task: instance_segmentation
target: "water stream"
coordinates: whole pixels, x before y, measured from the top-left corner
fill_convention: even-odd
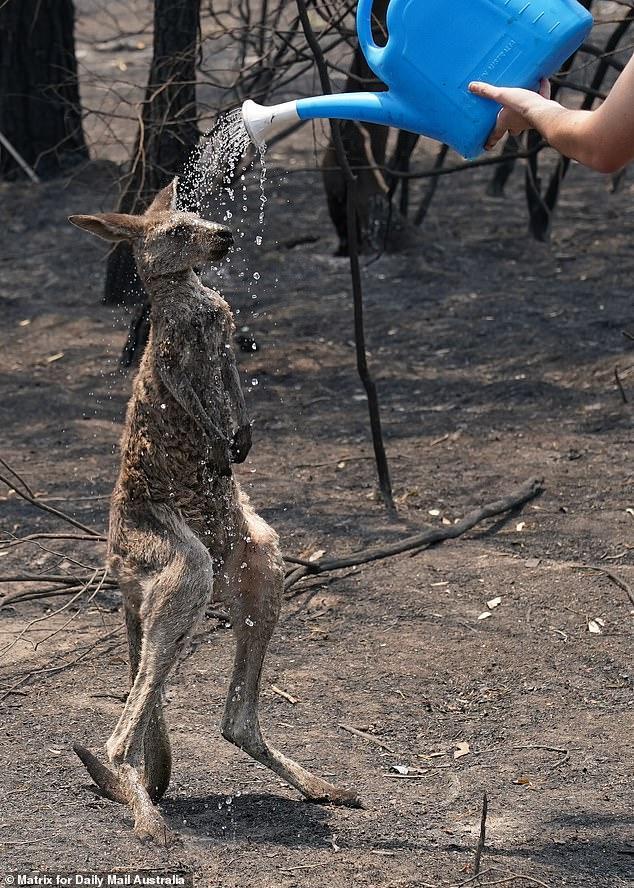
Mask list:
[[[240,280],[239,289],[250,299],[249,310],[252,317],[256,317],[260,273],[252,268],[252,250],[243,249],[244,238],[252,238],[257,247],[262,246],[264,234],[267,171],[265,160],[265,145],[254,151],[244,125],[241,110],[237,109],[222,115],[211,130],[203,135],[185,167],[178,189],[178,209],[194,211],[208,220],[223,222],[232,229],[236,245],[224,262],[209,271],[205,276],[217,282],[220,289],[229,276]],[[249,195],[257,188],[259,204],[256,214],[249,206]],[[246,333],[248,329],[236,318],[239,327]],[[238,315],[241,310],[233,308]]]

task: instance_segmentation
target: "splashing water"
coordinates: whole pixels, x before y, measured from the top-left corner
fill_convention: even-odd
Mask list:
[[[221,115],[211,130],[202,136],[185,167],[184,173],[179,183],[177,203],[178,209],[194,211],[202,215],[207,213],[213,204],[220,205],[236,202],[234,183],[237,168],[249,149],[251,141],[244,125],[242,112],[239,108]],[[258,220],[261,228],[264,224],[264,211],[267,198],[265,192],[267,171],[265,161],[266,144],[262,144],[257,148],[260,166],[259,194],[260,206]],[[243,174],[240,178],[242,183],[241,206],[242,212],[248,212],[246,182]],[[225,221],[233,218],[233,211],[225,209]],[[261,234],[256,241],[259,245],[262,239]]]
[[[260,226],[262,229],[264,225],[265,205],[267,198],[265,192],[267,170],[265,161],[266,143],[262,143],[258,149],[260,161],[260,180],[259,184],[260,190],[260,207],[259,220]]]
[[[245,246],[250,240],[258,248],[262,246],[264,233],[267,174],[265,159],[266,145],[260,146],[250,154],[251,141],[244,125],[241,109],[236,109],[220,116],[212,129],[203,135],[185,167],[184,172],[179,182],[177,203],[178,209],[192,211],[207,219],[228,224],[234,233],[235,245],[227,259],[206,271],[207,282],[221,290],[228,285],[234,298],[241,290],[248,303],[242,302],[243,317],[239,323],[241,332],[248,334],[250,328],[245,325],[245,308],[253,320],[259,316],[258,293],[260,286],[260,273],[252,268],[252,251]],[[259,208],[249,207],[249,193],[252,201],[254,196],[252,189],[257,189]],[[239,301],[234,307],[235,316],[241,313]]]
[[[235,170],[249,147],[250,140],[244,125],[241,110],[236,109],[219,117],[214,127],[203,136],[186,165],[184,174],[179,184],[178,208],[190,210],[203,214],[215,196],[224,189],[231,191]]]
[[[230,224],[238,238],[244,238],[247,229],[248,197],[247,173],[253,168],[253,160],[249,164],[248,155],[251,141],[244,125],[242,110],[237,108],[220,116],[211,130],[204,134],[192,153],[179,182],[177,202],[178,209],[193,211],[204,217]],[[255,237],[256,246],[262,246],[267,197],[265,192],[267,173],[265,159],[266,145],[260,145],[257,150],[259,165],[259,205],[258,222],[260,230]],[[244,163],[243,172],[238,176],[239,164]]]

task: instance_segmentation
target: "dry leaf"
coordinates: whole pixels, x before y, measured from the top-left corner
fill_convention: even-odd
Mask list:
[[[604,625],[603,621],[601,621],[596,619],[592,619],[588,621],[587,627],[589,632],[593,634],[602,634],[602,625]]]
[[[18,322],[20,327],[25,327],[31,324],[31,319],[24,319]]]
[[[521,532],[526,526],[526,522],[522,521],[523,522],[519,522],[516,526],[516,531]]]
[[[318,560],[324,556],[325,554],[325,550],[321,549],[315,551],[310,555],[308,559],[310,562],[314,562]]]
[[[534,557],[536,558],[530,558],[525,561],[525,566],[528,568],[534,568],[538,566],[541,562],[540,558]]]
[[[528,786],[532,786],[530,778],[526,776],[521,776],[512,781],[517,785]]]
[[[452,522],[448,519],[444,517],[443,517],[441,523],[446,526],[451,526],[451,524]]]
[[[60,352],[46,358],[46,363],[52,363],[60,359],[64,356],[64,352]]]
[[[502,599],[498,596],[491,599],[486,602],[487,607],[492,610],[500,605]]]
[[[410,773],[410,769],[406,766],[402,765],[393,765],[390,770],[402,775],[407,775]]]
[[[458,759],[470,753],[470,747],[468,742],[464,741],[457,744],[455,749],[453,753],[453,758]]]
[[[484,620],[491,617],[492,613],[489,611],[484,611],[486,612],[482,612],[478,617],[478,620]]]

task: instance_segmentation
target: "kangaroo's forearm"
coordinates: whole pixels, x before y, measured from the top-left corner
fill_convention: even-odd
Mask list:
[[[229,445],[228,438],[213,421],[191,384],[183,377],[176,378],[165,365],[159,362],[157,368],[161,380],[170,393],[186,413],[198,426],[203,433],[212,441],[221,441]]]
[[[237,427],[242,427],[248,425],[250,421],[243,393],[238,369],[234,352],[229,346],[226,351],[226,357],[222,367],[223,381],[228,394]]]

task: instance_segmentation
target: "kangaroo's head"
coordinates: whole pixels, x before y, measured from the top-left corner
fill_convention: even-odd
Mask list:
[[[107,213],[91,215],[73,215],[68,218],[71,223],[109,241],[129,241],[132,245],[141,278],[145,283],[156,277],[182,272],[222,259],[233,245],[233,236],[225,225],[205,221],[193,213],[176,210],[177,178],[157,194],[154,200],[143,215],[134,215],[119,213]]]

